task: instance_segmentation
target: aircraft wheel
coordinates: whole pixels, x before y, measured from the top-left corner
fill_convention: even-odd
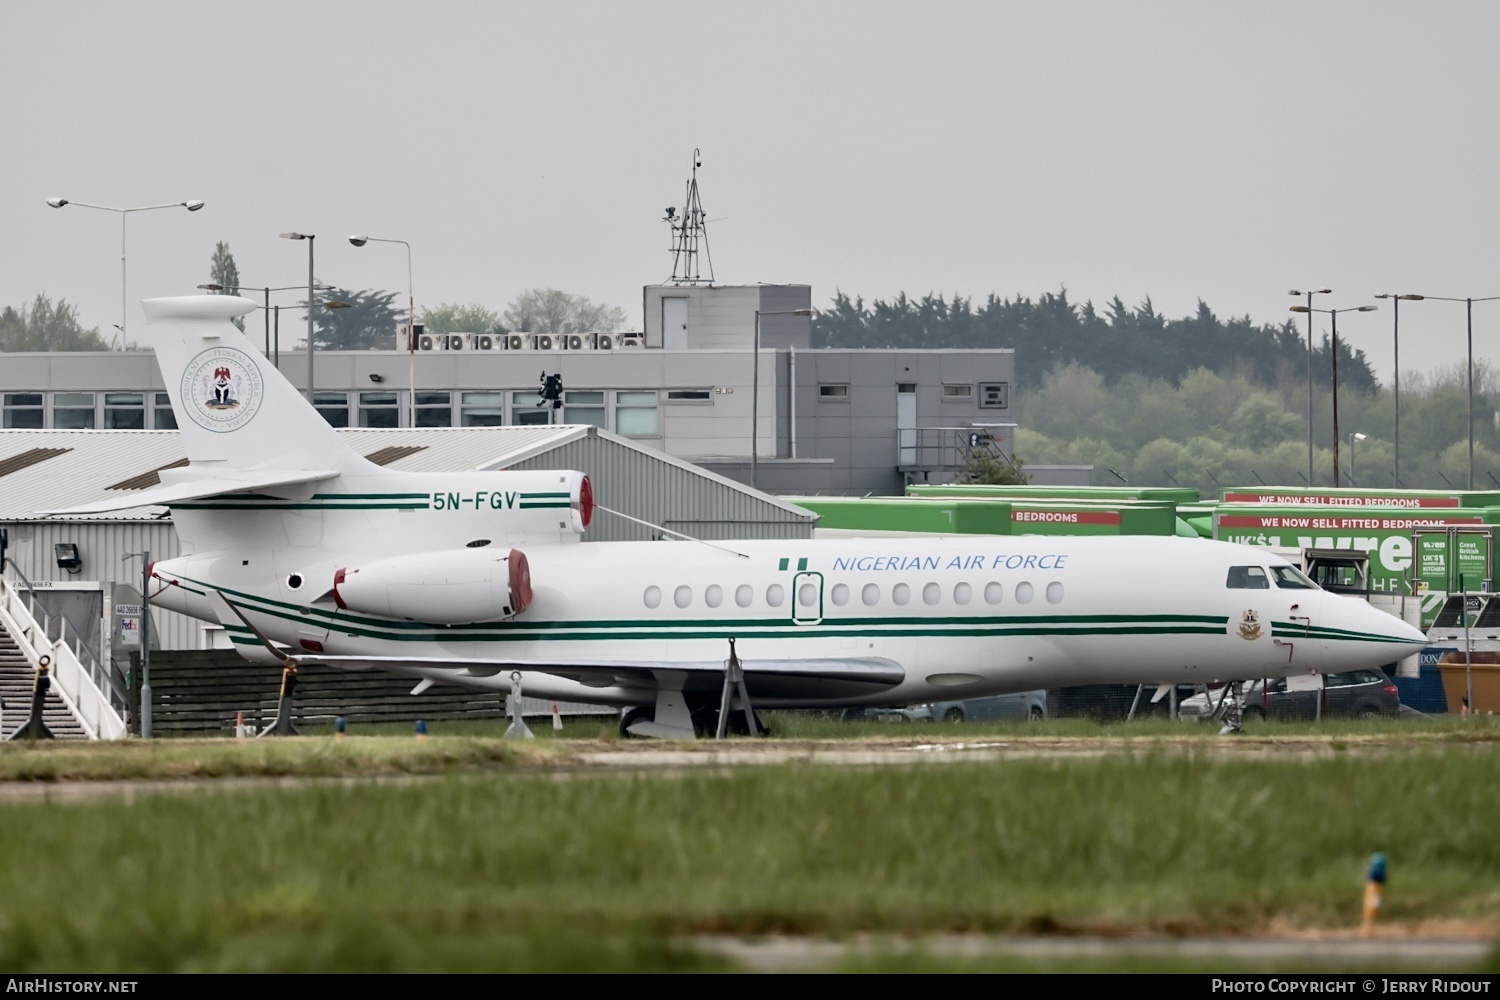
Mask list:
[[[961,723],[965,721],[965,716],[962,709],[956,707],[948,709],[943,717],[943,721],[949,723]]]
[[[1244,709],[1242,715],[1243,721],[1263,721],[1266,717],[1266,712],[1262,707],[1256,706],[1249,706]]]
[[[1039,722],[1045,720],[1045,711],[1039,706],[1032,706],[1030,710],[1028,718],[1030,722]]]
[[[622,715],[620,725],[620,734],[622,738],[633,739],[639,737],[629,731],[630,726],[643,721],[654,721],[654,707],[648,706],[637,706],[628,710]]]

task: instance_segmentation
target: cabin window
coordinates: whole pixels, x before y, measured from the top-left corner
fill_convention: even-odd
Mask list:
[[[416,403],[415,412],[417,427],[452,427],[452,394],[448,392],[418,391],[415,398]]]
[[[684,585],[676,588],[674,592],[674,603],[679,608],[686,608],[691,604],[692,596],[692,592],[690,587]]]
[[[880,590],[878,584],[870,583],[863,586],[861,598],[864,605],[869,606],[873,606],[879,603],[880,597]]]
[[[1272,574],[1278,587],[1285,589],[1318,589],[1317,585],[1295,567],[1287,566],[1283,567],[1272,567]]]
[[[934,582],[930,582],[923,587],[923,599],[925,604],[929,606],[937,605],[941,598],[941,589],[940,585]]]
[[[1229,569],[1226,587],[1230,589],[1269,589],[1270,585],[1265,569],[1259,566],[1234,566]]]
[[[1054,581],[1049,583],[1046,588],[1046,598],[1049,603],[1056,605],[1062,602],[1064,595],[1064,588],[1061,582]]]
[[[395,428],[399,426],[399,416],[398,395],[395,391],[359,392],[359,426],[363,428]]]
[[[96,425],[95,418],[95,394],[91,392],[54,393],[53,400],[53,428],[58,429],[94,429]]]
[[[833,604],[841,607],[847,605],[850,597],[850,592],[847,585],[840,583],[833,587],[830,594],[830,598]]]
[[[644,593],[644,603],[647,608],[654,609],[660,606],[662,598],[662,593],[659,587],[653,585],[647,587]]]
[[[5,393],[3,397],[4,408],[3,427],[7,429],[40,429],[44,427],[43,404],[43,397],[41,393]]]
[[[350,426],[349,419],[349,404],[347,392],[324,392],[314,391],[314,404],[318,412],[330,426],[337,428],[346,428]]]
[[[906,583],[898,583],[892,589],[892,599],[895,604],[903,606],[909,603],[910,597],[910,589]]]
[[[737,587],[735,595],[736,604],[742,608],[747,608],[751,606],[753,599],[753,589],[748,585],[742,585]]]
[[[145,429],[145,393],[115,393],[105,392],[104,427],[108,429]]]
[[[635,437],[654,437],[659,434],[658,415],[658,398],[656,390],[646,391],[617,391],[615,395],[615,425],[617,434]]]
[[[954,586],[953,596],[955,603],[962,606],[969,604],[972,597],[972,589],[971,585],[965,582],[960,582]]]
[[[705,589],[704,596],[704,601],[707,606],[713,608],[717,608],[722,604],[723,596],[722,588],[718,585],[711,585]]]
[[[1033,587],[1030,582],[1022,581],[1015,586],[1014,593],[1015,600],[1021,604],[1026,604],[1030,603],[1033,597]]]
[[[781,606],[785,598],[785,590],[783,586],[779,584],[771,584],[766,591],[766,601],[769,606],[775,608]]]
[[[986,585],[984,593],[984,598],[987,604],[994,605],[1000,605],[1003,595],[1003,588],[1001,584],[997,582],[991,582]]]
[[[805,583],[798,588],[798,602],[802,607],[811,608],[817,605],[817,587],[810,583]]]
[[[164,392],[154,393],[154,402],[153,425],[156,429],[177,429],[178,425],[171,404],[169,394]]]

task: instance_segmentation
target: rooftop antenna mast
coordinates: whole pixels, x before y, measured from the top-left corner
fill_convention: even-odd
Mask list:
[[[700,201],[696,170],[701,166],[700,149],[694,148],[692,175],[687,183],[685,203],[679,214],[675,207],[670,206],[665,209],[664,221],[668,222],[672,232],[673,271],[670,280],[674,285],[696,284],[703,280],[699,268],[700,247],[708,268],[707,283],[712,285],[714,281],[706,227],[706,217]]]

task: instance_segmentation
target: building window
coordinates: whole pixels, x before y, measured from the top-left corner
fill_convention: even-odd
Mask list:
[[[615,401],[615,431],[622,435],[637,437],[658,437],[657,393],[653,391],[617,391]]]
[[[542,402],[536,392],[518,391],[512,393],[512,423],[518,425],[544,425],[550,423],[552,410],[550,402],[538,404]]]
[[[971,401],[973,396],[973,386],[966,384],[944,384],[942,388],[942,396],[944,401],[965,402]]]
[[[460,427],[479,427],[500,426],[504,425],[504,393],[497,391],[460,391]]]
[[[847,400],[849,393],[849,388],[848,384],[819,384],[819,395],[821,399],[842,400]]]
[[[359,426],[365,428],[399,428],[398,394],[393,391],[359,392]]]
[[[145,425],[144,393],[110,393],[105,393],[104,425],[105,429],[144,429]]]
[[[1008,383],[983,383],[979,385],[980,394],[979,407],[984,408],[1008,408]]]
[[[578,425],[589,424],[602,428],[607,428],[604,391],[576,391],[564,390],[564,423]]]
[[[41,429],[44,425],[43,396],[41,393],[5,393],[3,399],[3,427],[9,429]]]
[[[76,393],[56,393],[53,397],[53,428],[58,429],[92,429],[96,428],[95,409],[95,394],[91,392]]]
[[[177,429],[178,425],[176,420],[175,413],[172,408],[169,394],[164,392],[154,393],[153,420],[153,426],[157,429]]]
[[[417,391],[416,396],[416,410],[415,414],[417,427],[452,427],[452,393],[445,392]]]
[[[314,391],[314,400],[316,409],[324,418],[329,425],[336,428],[346,428],[350,426],[349,415],[349,406],[347,393],[341,392],[322,392]]]
[[[709,389],[676,389],[667,391],[666,398],[668,402],[676,403],[680,402],[689,403],[713,403],[713,392]]]

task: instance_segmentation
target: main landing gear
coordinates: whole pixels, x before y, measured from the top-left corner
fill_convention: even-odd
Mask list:
[[[693,739],[712,733],[716,739],[723,739],[727,734],[757,736],[765,732],[765,726],[752,706],[745,683],[743,669],[737,655],[734,638],[729,638],[729,656],[724,667],[724,676],[719,706],[696,701],[690,705],[681,688],[687,673],[680,671],[662,671],[658,676],[659,687],[656,706],[636,706],[623,713],[620,725],[621,737],[645,737]]]

